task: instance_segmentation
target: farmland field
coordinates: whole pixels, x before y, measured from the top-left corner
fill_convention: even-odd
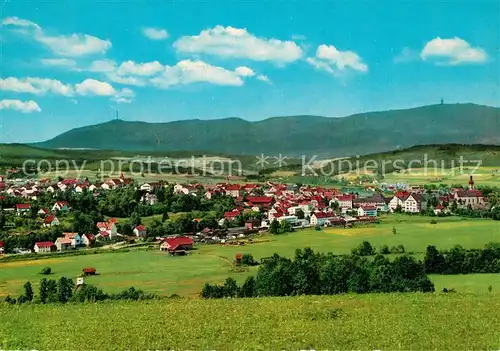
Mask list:
[[[243,246],[199,245],[188,257],[171,257],[161,252],[138,250],[127,252],[92,254],[85,255],[20,261],[0,262],[0,295],[21,294],[22,286],[28,280],[36,285],[42,276],[38,274],[45,265],[51,267],[53,271],[52,279],[62,276],[75,277],[86,267],[95,267],[100,275],[87,278],[88,282],[96,285],[109,292],[116,292],[131,286],[162,295],[178,294],[184,296],[196,296],[205,282],[220,282],[230,275],[240,282],[250,274],[254,274],[256,267],[243,272],[233,271],[232,260],[237,252],[251,253],[257,259],[277,253],[287,256],[292,256],[297,248],[311,247],[315,250],[340,254],[348,253],[363,240],[369,240],[377,249],[382,245],[395,246],[401,244],[405,246],[407,252],[413,252],[421,259],[428,245],[434,245],[440,249],[446,249],[458,244],[468,248],[480,248],[492,241],[500,241],[500,227],[497,222],[490,220],[468,220],[455,217],[437,218],[438,224],[430,224],[431,217],[399,215],[390,215],[382,219],[382,224],[348,229],[332,228],[319,231],[308,229],[281,235],[264,235],[251,244]],[[485,292],[490,284],[496,291],[500,291],[500,275],[472,275],[468,276],[432,276],[437,288],[454,288],[461,292]],[[397,234],[392,234],[395,227]]]
[[[450,350],[471,349],[498,349],[500,345],[500,295],[484,294],[428,294],[408,293],[394,294],[323,296],[307,296],[288,298],[270,298],[207,300],[176,299],[142,302],[117,302],[76,305],[29,305],[0,307],[0,349],[121,349],[126,349],[257,350],[365,349],[369,350],[390,349]],[[77,325],[82,332],[76,338],[67,329]]]

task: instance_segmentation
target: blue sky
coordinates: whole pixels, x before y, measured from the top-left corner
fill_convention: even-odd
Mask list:
[[[442,96],[446,102],[469,102],[498,106],[500,94],[499,82],[500,6],[499,1],[386,1],[308,1],[218,2],[187,1],[171,3],[155,1],[101,2],[32,2],[7,0],[2,6],[0,39],[2,46],[0,97],[1,142],[42,141],[75,127],[104,122],[113,118],[117,109],[121,119],[160,122],[195,118],[206,119],[234,117],[257,120],[273,116],[302,114],[343,116],[359,112],[410,107],[438,103]]]

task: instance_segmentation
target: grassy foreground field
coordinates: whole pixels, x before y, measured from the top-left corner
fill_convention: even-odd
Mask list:
[[[408,252],[413,252],[421,259],[428,245],[434,245],[440,249],[446,249],[458,244],[468,248],[481,248],[490,241],[500,241],[500,227],[497,222],[490,220],[464,220],[455,217],[437,218],[438,224],[430,224],[430,218],[421,216],[392,215],[383,218],[381,224],[364,227],[346,229],[340,228],[331,228],[320,231],[310,229],[282,235],[265,235],[258,239],[260,242],[243,246],[200,245],[187,257],[171,257],[159,251],[139,251],[93,254],[42,259],[5,262],[0,261],[0,296],[17,295],[22,292],[22,285],[27,281],[31,281],[37,290],[38,282],[42,277],[39,273],[43,267],[48,266],[52,268],[51,278],[56,279],[62,276],[74,278],[86,267],[95,267],[100,275],[87,278],[87,282],[98,286],[108,292],[117,292],[131,286],[162,295],[178,294],[182,296],[196,296],[205,282],[218,283],[231,276],[241,283],[248,275],[255,273],[255,267],[243,272],[234,271],[232,261],[236,253],[250,253],[257,259],[270,256],[275,253],[286,256],[293,256],[296,249],[310,247],[317,251],[341,254],[347,253],[366,239],[378,250],[381,245],[395,246],[402,243]],[[453,288],[460,292],[486,292],[490,284],[495,291],[500,291],[500,274],[446,277],[448,276],[435,276],[431,277],[439,291],[444,287]],[[396,227],[396,235],[391,231]]]
[[[500,295],[478,294],[458,294],[387,294],[369,295],[317,296],[282,298],[203,300],[175,299],[145,302],[120,302],[77,305],[32,305],[0,307],[0,349],[22,349],[121,350],[125,349],[218,350],[312,350],[356,349],[363,350],[394,349],[432,350],[498,349],[500,345]]]

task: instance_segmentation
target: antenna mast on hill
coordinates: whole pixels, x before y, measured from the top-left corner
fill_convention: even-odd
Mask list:
[[[119,113],[117,109],[116,111],[116,120],[120,119],[119,118]]]
[[[441,105],[445,104],[444,103],[444,99],[442,97],[441,99]]]

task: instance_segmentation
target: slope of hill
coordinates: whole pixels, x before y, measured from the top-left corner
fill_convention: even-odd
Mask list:
[[[52,139],[35,145],[47,148],[87,148],[117,150],[152,151],[183,151],[200,150],[228,154],[257,154],[276,155],[280,153],[293,156],[316,154],[322,156],[341,156],[382,152],[416,145],[454,143],[477,144],[500,144],[500,108],[468,104],[446,104],[427,106],[409,109],[364,113],[342,118],[333,118],[313,116],[300,116],[276,117],[257,122],[250,122],[237,118],[213,120],[192,120],[163,123],[128,122],[118,120],[71,130]]]

